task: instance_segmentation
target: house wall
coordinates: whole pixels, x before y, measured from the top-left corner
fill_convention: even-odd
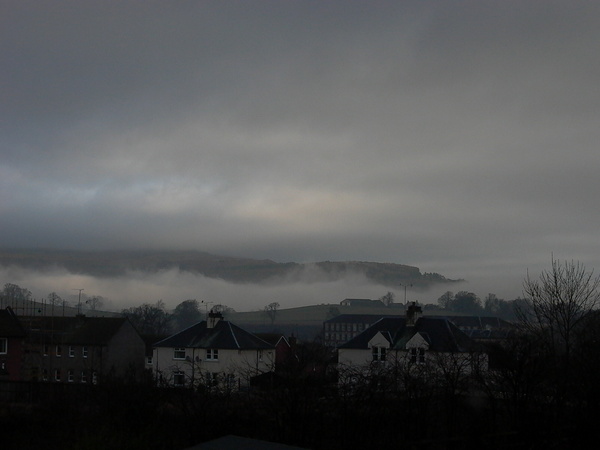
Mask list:
[[[275,349],[259,350],[218,349],[218,361],[206,359],[207,353],[206,349],[198,349],[186,348],[185,355],[188,360],[174,359],[174,348],[164,347],[154,348],[154,370],[158,381],[173,385],[173,373],[180,371],[185,374],[185,384],[205,384],[207,373],[218,374],[221,383],[226,374],[233,374],[237,384],[245,385],[249,383],[249,378],[258,374],[274,370]]]
[[[42,381],[68,383],[93,383],[108,375],[120,377],[142,374],[144,366],[145,348],[145,343],[129,322],[125,322],[107,343],[94,345],[74,344],[65,343],[61,334],[51,339],[31,331],[27,347],[27,353],[22,361],[21,380]],[[57,345],[62,350],[57,353]],[[58,370],[59,380],[55,379]]]
[[[110,340],[104,351],[104,362],[103,372],[113,374],[118,377],[122,377],[126,378],[133,377],[135,378],[140,377],[144,369],[146,348],[145,343],[130,322],[126,321],[114,336]]]
[[[15,381],[20,380],[21,374],[21,363],[23,356],[23,339],[20,337],[5,337],[7,345],[6,353],[0,354],[0,379]]]
[[[368,366],[372,361],[372,353],[371,349],[338,349],[338,364],[345,366]]]
[[[26,380],[71,383],[91,383],[95,380],[94,373],[101,374],[103,351],[102,346],[93,346],[58,344],[61,349],[60,356],[56,350],[57,343],[49,343],[47,344],[29,344],[28,357],[24,360],[22,379]],[[60,380],[55,380],[55,374],[58,369],[60,376]],[[68,377],[71,372],[71,378]]]
[[[477,364],[482,370],[487,370],[488,362],[487,355],[482,353],[477,354],[465,353],[447,353],[433,352],[425,351],[425,363],[433,369],[442,367],[448,370],[459,370],[465,374],[471,373]],[[338,363],[341,368],[368,368],[373,362],[372,352],[371,349],[338,349]],[[390,365],[398,363],[403,364],[408,364],[410,360],[410,355],[408,351],[399,351],[390,351],[387,356],[387,362],[383,365]]]

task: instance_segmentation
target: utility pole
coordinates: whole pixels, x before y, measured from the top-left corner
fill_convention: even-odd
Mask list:
[[[404,284],[400,283],[399,285],[403,287],[404,287],[404,303],[406,309],[407,307],[407,287],[411,287],[414,285],[410,284]]]
[[[78,289],[76,288],[72,290],[77,290],[79,291],[78,298],[78,309],[77,314],[80,315],[81,313],[81,292],[85,289]]]

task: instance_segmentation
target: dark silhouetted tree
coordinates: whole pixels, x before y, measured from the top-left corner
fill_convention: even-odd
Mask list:
[[[395,295],[393,292],[388,291],[386,294],[379,298],[379,299],[385,306],[389,307],[394,303]]]
[[[448,291],[438,298],[437,302],[440,308],[443,309],[450,309],[451,307],[451,303],[454,297],[454,296],[453,292],[449,291]]]
[[[86,299],[85,303],[91,311],[94,311],[100,308],[104,305],[104,298],[101,296],[94,295]]]
[[[231,314],[236,312],[234,308],[228,306],[223,304],[215,304],[211,309],[212,312],[223,314],[224,318],[227,314]]]
[[[168,334],[170,330],[170,326],[171,316],[166,312],[164,302],[160,300],[154,305],[146,303],[136,307],[132,307],[122,310],[121,314],[128,318],[136,328],[141,335],[148,335],[159,336]]]
[[[56,292],[51,292],[51,293],[47,295],[46,299],[50,305],[58,306],[62,306],[65,302]]]
[[[191,326],[201,321],[203,316],[200,309],[200,303],[194,299],[190,299],[182,302],[175,307],[172,314],[172,323],[175,332],[178,332]]]
[[[542,272],[539,279],[532,279],[528,273],[523,284],[526,303],[518,306],[517,313],[520,324],[525,332],[536,337],[553,359],[557,402],[560,407],[567,398],[570,384],[573,346],[579,326],[600,302],[600,276],[595,276],[578,262],[561,262],[552,258],[550,270]]]
[[[15,302],[28,301],[32,300],[32,293],[28,289],[20,287],[19,285],[11,283],[6,283],[0,295],[4,301],[10,303]]]
[[[450,309],[453,311],[462,313],[473,314],[480,314],[482,310],[481,302],[477,295],[471,292],[461,291],[456,294],[451,302]]]
[[[271,322],[271,325],[273,325],[275,321],[280,305],[278,302],[273,302],[264,307],[264,312]]]

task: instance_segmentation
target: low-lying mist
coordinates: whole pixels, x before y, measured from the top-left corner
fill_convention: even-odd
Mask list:
[[[365,298],[376,299],[391,291],[395,293],[397,302],[404,301],[404,290],[400,287],[396,289],[369,281],[362,273],[347,273],[334,279],[315,266],[307,266],[284,277],[274,278],[259,284],[239,284],[174,269],[157,272],[128,271],[125,276],[104,278],[70,273],[61,267],[41,271],[12,267],[0,267],[0,278],[3,284],[12,283],[31,291],[35,300],[40,301],[53,291],[73,306],[77,304],[80,288],[84,297],[103,296],[102,310],[115,311],[145,303],[155,303],[159,300],[163,300],[167,309],[172,309],[185,300],[190,299],[227,305],[239,312],[260,310],[272,302],[279,302],[281,309],[328,303],[338,303],[345,298]],[[422,303],[432,303],[446,290],[448,286],[438,286],[429,292],[409,292],[407,297],[409,301],[417,300]]]

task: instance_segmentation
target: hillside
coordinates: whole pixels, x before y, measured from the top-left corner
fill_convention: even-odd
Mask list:
[[[301,263],[290,262],[280,263],[267,259],[263,260],[214,255],[209,253],[196,251],[81,251],[59,250],[0,250],[0,266],[12,266],[36,270],[45,270],[53,268],[63,268],[71,273],[105,277],[123,276],[129,271],[155,272],[174,269],[237,283],[256,283],[280,279],[289,282],[301,279],[308,272],[317,269],[320,276],[330,280],[336,280],[348,275],[361,274],[371,281],[390,287],[403,283],[410,283],[416,288],[423,288],[439,283],[451,283],[459,280],[450,280],[439,274],[433,273],[421,273],[419,268],[401,264],[357,261]]]

